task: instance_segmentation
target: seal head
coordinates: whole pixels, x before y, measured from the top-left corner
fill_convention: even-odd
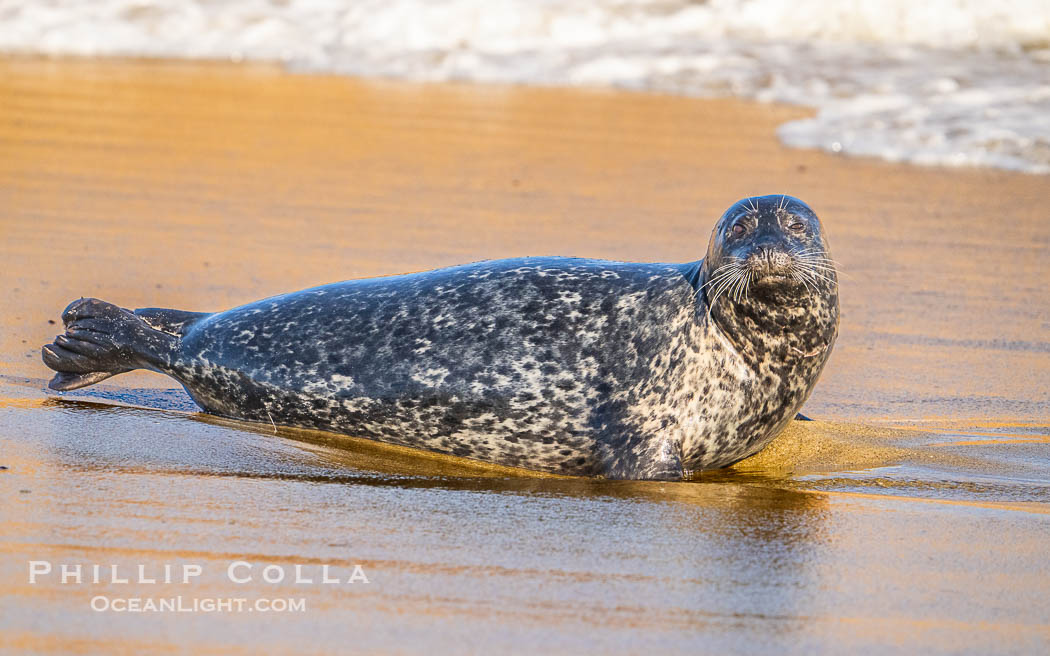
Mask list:
[[[821,224],[813,210],[803,202],[790,196],[779,195],[748,198],[737,202],[722,215],[712,234],[703,268],[706,283],[710,288],[707,292],[708,307],[713,310],[721,296],[738,303],[750,296],[771,303],[807,303],[814,292],[837,284],[834,262],[830,260]]]

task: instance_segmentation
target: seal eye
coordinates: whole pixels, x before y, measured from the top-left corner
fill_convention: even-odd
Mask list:
[[[788,226],[790,230],[798,232],[803,230],[805,226],[800,222],[796,222]]]
[[[746,226],[741,223],[736,223],[732,228],[732,233],[736,236],[742,236],[747,230]]]

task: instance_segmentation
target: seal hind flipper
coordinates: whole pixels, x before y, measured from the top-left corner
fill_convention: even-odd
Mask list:
[[[202,319],[209,317],[212,313],[200,312],[192,312],[172,309],[158,308],[138,308],[133,313],[147,322],[153,329],[181,337],[195,324]]]
[[[63,313],[62,318],[66,328],[65,334],[57,336],[52,344],[42,347],[42,359],[47,366],[58,372],[48,385],[51,389],[62,391],[75,389],[96,383],[111,376],[141,368],[163,372],[163,368],[170,364],[177,349],[178,339],[170,334],[156,330],[134,313],[98,299],[83,298],[70,304]]]

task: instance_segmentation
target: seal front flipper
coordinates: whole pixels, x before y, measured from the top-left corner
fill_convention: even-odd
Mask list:
[[[98,299],[83,298],[70,304],[63,313],[62,318],[66,328],[65,334],[57,336],[54,342],[42,348],[42,359],[47,366],[58,372],[49,384],[50,388],[58,391],[71,390],[93,384],[117,374],[143,368],[165,373],[172,363],[177,352],[179,340],[172,335],[155,329],[134,313]]]
[[[600,473],[610,479],[656,480],[681,480],[686,476],[682,458],[681,444],[676,440],[669,438],[650,438],[652,439],[626,440],[617,449],[604,444],[600,450]]]

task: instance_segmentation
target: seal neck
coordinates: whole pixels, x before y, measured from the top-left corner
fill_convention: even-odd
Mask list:
[[[705,260],[702,259],[697,261],[678,265],[682,274],[693,288],[695,290],[700,290],[704,273],[703,265]]]

